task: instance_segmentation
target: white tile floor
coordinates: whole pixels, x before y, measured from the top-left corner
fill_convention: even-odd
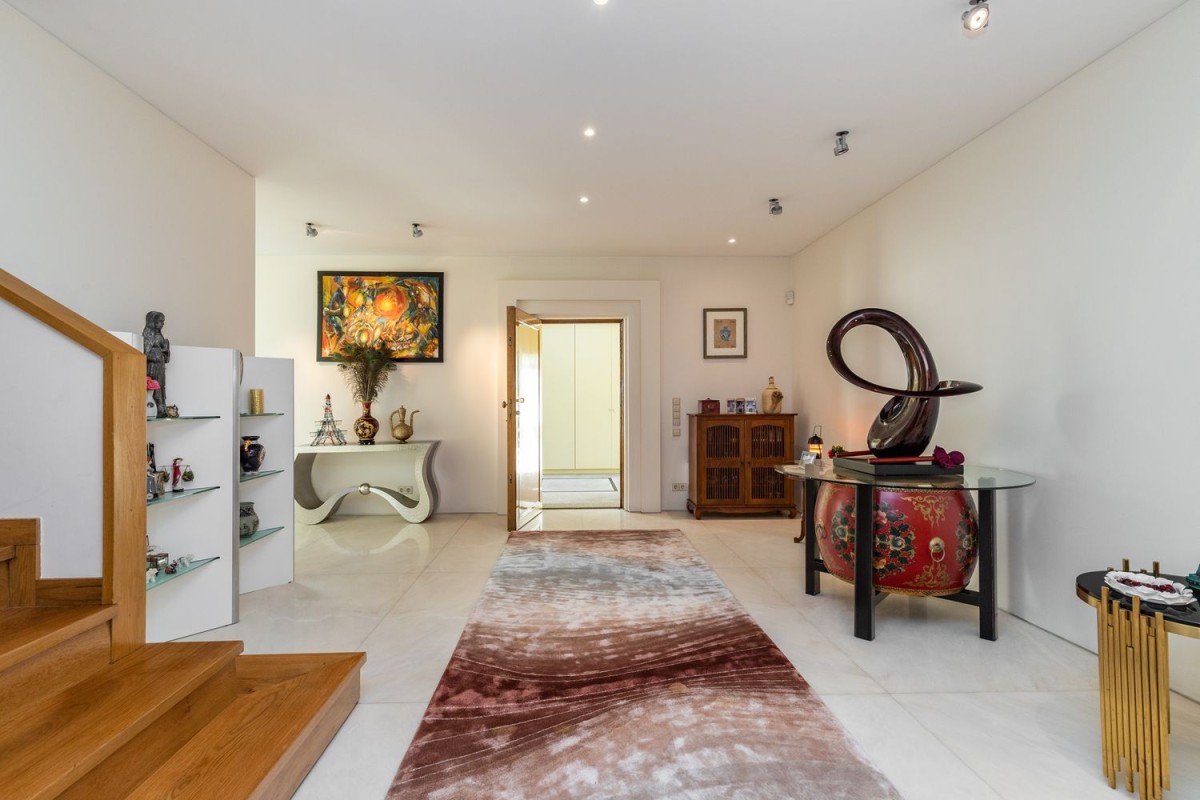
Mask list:
[[[850,588],[826,576],[821,597],[806,597],[801,584],[802,546],[792,542],[799,522],[776,518],[711,517],[700,522],[679,511],[646,515],[606,509],[545,512],[542,529],[680,528],[907,799],[1107,800],[1130,796],[1108,787],[1100,772],[1096,656],[1015,618],[1001,614],[999,642],[980,641],[973,608],[938,601],[892,597],[879,606],[874,643],[852,637]],[[419,526],[383,516],[336,518],[320,526],[297,526],[297,583],[244,595],[241,622],[193,638],[245,640],[247,653],[366,650],[361,702],[297,793],[299,800],[382,798],[507,535],[498,515],[437,515]],[[1200,798],[1200,704],[1173,696],[1172,787],[1166,798]]]

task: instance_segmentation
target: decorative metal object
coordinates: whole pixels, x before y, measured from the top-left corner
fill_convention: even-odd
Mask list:
[[[390,418],[391,428],[391,433],[394,439],[400,442],[405,442],[414,434],[415,417],[419,410],[414,410],[406,422],[407,409],[402,405],[398,410],[393,411]]]
[[[260,388],[254,388],[249,390],[249,413],[253,415],[262,415],[264,412],[264,390]]]
[[[936,365],[925,341],[910,323],[893,312],[877,308],[865,308],[848,313],[834,325],[827,339],[827,354],[835,371],[853,385],[878,393],[894,395],[881,410],[868,432],[868,448],[875,457],[919,457],[930,444],[936,426],[941,398],[975,392],[982,389],[982,385],[964,381],[939,381]],[[870,382],[854,373],[847,365],[841,353],[842,340],[849,331],[861,325],[870,325],[882,328],[892,336],[899,345],[907,367],[908,384],[906,389],[895,389]]]
[[[346,441],[344,433],[336,424],[340,421],[334,419],[331,407],[331,396],[327,394],[324,400],[324,410],[323,417],[319,424],[318,430],[314,432],[314,437],[310,446],[319,446],[326,445],[330,446],[345,445]]]
[[[821,424],[813,427],[813,433],[807,441],[807,451],[814,456],[814,460],[819,460],[822,458],[823,446],[823,441],[820,435],[822,428]]]

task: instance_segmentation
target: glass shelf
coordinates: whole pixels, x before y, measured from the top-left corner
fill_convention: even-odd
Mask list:
[[[191,572],[219,559],[218,556],[194,561],[185,567],[179,567],[175,573],[171,574],[165,573],[160,571],[154,582],[147,584],[147,591],[151,590]]]
[[[268,476],[282,473],[285,470],[279,469],[271,470],[248,473],[244,472],[240,474],[240,482],[246,482]]]
[[[285,412],[266,412],[257,414],[247,413],[241,413],[240,417],[244,418],[261,417],[283,416]]]
[[[192,489],[187,489],[177,492],[167,491],[158,497],[151,500],[147,500],[147,506],[155,505],[191,496],[216,490],[220,488],[219,486],[210,486]]]
[[[258,541],[284,529],[284,525],[283,526],[260,529],[250,536],[242,538],[240,536],[239,547],[245,547],[254,542]]]
[[[196,420],[220,419],[219,415],[183,415],[175,417],[147,417],[147,423],[160,422],[170,422]]]

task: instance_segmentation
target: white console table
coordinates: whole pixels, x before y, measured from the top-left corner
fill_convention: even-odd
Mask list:
[[[409,522],[417,523],[425,520],[437,509],[438,493],[432,470],[433,455],[440,442],[435,440],[369,445],[300,446],[295,448],[294,479],[294,491],[297,523],[318,524],[337,511],[345,497],[353,492],[380,497]],[[348,487],[325,499],[319,497],[312,484],[312,471],[318,455],[342,455],[402,451],[416,452],[413,484],[416,497],[410,497],[393,489],[364,483]]]

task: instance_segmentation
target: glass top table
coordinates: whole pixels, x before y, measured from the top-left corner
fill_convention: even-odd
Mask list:
[[[821,483],[852,485],[855,489],[855,508],[872,508],[875,490],[888,489],[923,491],[976,491],[978,496],[978,561],[979,591],[964,590],[935,598],[974,606],[979,609],[979,638],[995,641],[996,636],[995,491],[1028,487],[1036,482],[1033,476],[1005,469],[981,466],[964,466],[962,474],[876,476],[838,468],[825,459],[821,464],[807,465],[794,464],[777,466],[776,471],[790,478],[804,482],[805,591],[809,595],[820,595],[820,573],[830,573],[817,551],[815,523],[816,494]],[[857,638],[871,640],[875,639],[875,604],[889,595],[875,590],[872,558],[873,548],[855,548],[854,571],[854,631]],[[873,515],[855,513],[855,540],[871,541],[874,534]]]
[[[1034,484],[1036,479],[1032,476],[1010,470],[983,466],[964,466],[962,475],[945,474],[941,475],[919,476],[908,475],[878,476],[837,468],[830,461],[819,465],[807,466],[798,464],[778,466],[775,471],[796,479],[813,479],[824,482],[852,485],[866,485],[882,488],[897,488],[927,491],[996,490],[1022,488]]]

